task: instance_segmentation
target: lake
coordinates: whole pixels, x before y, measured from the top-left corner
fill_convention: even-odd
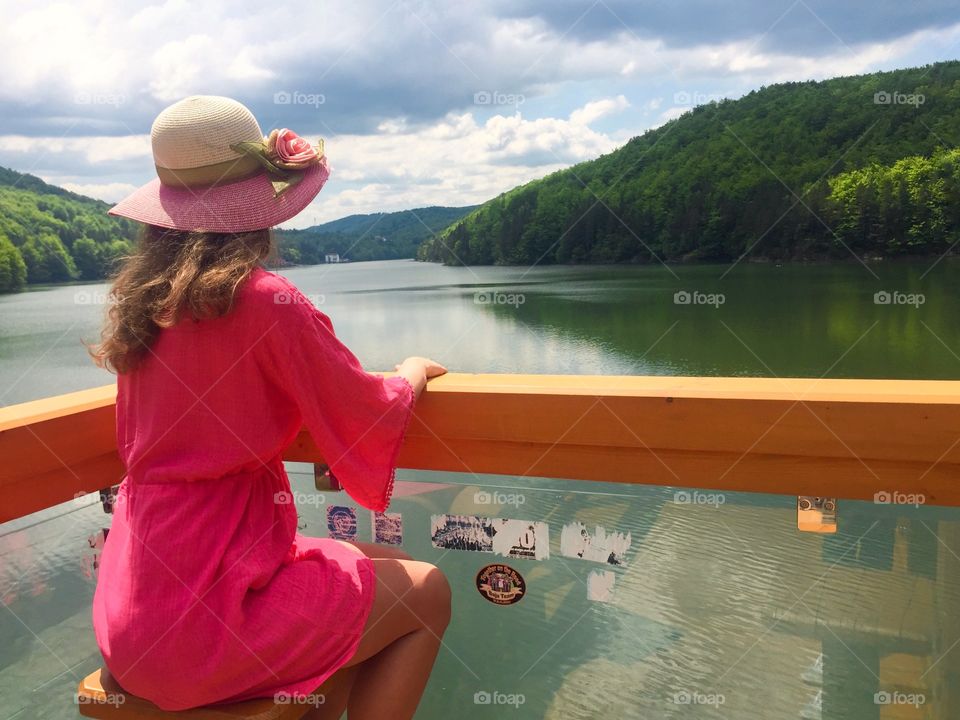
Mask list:
[[[671,488],[512,477],[401,471],[393,511],[402,513],[404,549],[445,569],[454,591],[455,616],[418,717],[621,718],[868,719],[894,717],[955,717],[960,666],[960,612],[960,510],[842,501],[839,533],[829,536],[797,532],[795,497],[732,493],[692,500]],[[339,334],[370,370],[389,369],[406,355],[429,355],[459,372],[779,376],[955,379],[960,373],[960,260],[799,265],[459,268],[398,261],[293,268],[283,271],[332,319]],[[69,693],[77,678],[100,664],[88,616],[94,584],[88,538],[110,522],[96,501],[72,501],[0,527],[0,717],[76,717]],[[112,377],[91,365],[81,341],[97,336],[107,288],[105,283],[41,288],[0,298],[0,405],[109,383]],[[444,514],[520,519],[548,524],[550,558],[509,560],[524,576],[528,594],[517,604],[501,608],[485,601],[475,589],[476,572],[499,556],[432,546],[431,517]],[[630,544],[621,567],[562,555],[561,529],[574,523],[629,535]],[[315,494],[308,466],[289,464],[304,533],[327,535],[326,507],[358,507],[340,493]],[[360,540],[372,538],[370,513],[356,512]]]

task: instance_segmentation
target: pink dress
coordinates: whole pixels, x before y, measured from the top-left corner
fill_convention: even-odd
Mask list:
[[[301,536],[280,455],[305,424],[344,489],[362,506],[382,512],[389,503],[397,454],[415,401],[410,383],[399,377],[387,379],[365,373],[354,355],[335,337],[331,323],[288,280],[258,268],[239,288],[233,309],[224,317],[204,321],[185,320],[162,332],[139,368],[118,378],[117,417],[118,447],[127,472],[119,490],[113,522],[102,556],[92,613],[96,638],[110,672],[125,689],[169,710],[284,693],[308,695],[354,655],[371,608],[375,589],[374,564],[346,542]]]

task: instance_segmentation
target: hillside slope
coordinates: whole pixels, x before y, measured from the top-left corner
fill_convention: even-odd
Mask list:
[[[109,270],[117,257],[129,252],[136,230],[134,223],[106,215],[108,204],[46,183],[37,177],[0,167],[0,293],[21,290],[26,282],[37,283],[100,278]]]
[[[960,143],[960,61],[923,67],[815,82],[796,82],[765,87],[738,99],[701,106],[605,155],[511,190],[485,204],[420,248],[419,258],[451,264],[511,264],[585,262],[647,262],[657,260],[730,260],[743,256],[783,259],[819,258],[944,252],[960,237],[955,212],[939,224],[910,221],[910,213],[929,204],[954,205],[957,198],[956,169],[948,162],[934,161],[938,174],[899,174],[900,184],[879,186],[877,198],[847,197],[840,202],[834,193],[838,176],[876,165],[890,168],[906,157],[929,158]],[[875,205],[870,229],[847,221],[862,202]]]
[[[449,207],[433,206],[397,212],[353,215],[302,230],[279,230],[277,234],[281,255],[288,262],[309,264],[324,261],[325,253],[335,253],[353,260],[371,260],[415,257],[419,244],[440,232],[477,207]]]

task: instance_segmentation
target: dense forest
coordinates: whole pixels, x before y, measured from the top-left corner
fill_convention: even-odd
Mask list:
[[[91,280],[104,277],[117,258],[129,252],[136,232],[135,223],[106,215],[109,204],[76,194],[44,182],[34,176],[0,168],[0,293],[21,290],[28,283],[42,283],[75,280]]]
[[[793,82],[762,88],[741,98],[706,104],[634,139],[612,153],[521,186],[492,199],[421,247],[418,258],[450,264],[511,264],[589,262],[633,262],[697,260],[728,261],[745,255],[757,259],[817,259],[882,256],[943,253],[960,240],[960,157],[953,149],[960,140],[960,61],[817,82]]]
[[[476,207],[431,207],[388,213],[354,215],[302,230],[277,230],[278,244],[283,261],[295,264],[311,264],[323,262],[327,253],[335,253],[352,261],[415,258],[419,246],[424,240],[440,232]]]

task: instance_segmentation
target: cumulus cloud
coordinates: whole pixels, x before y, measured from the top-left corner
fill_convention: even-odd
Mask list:
[[[62,180],[57,176],[48,176],[43,178],[46,182],[60,186],[72,192],[113,203],[117,202],[135,190],[137,186],[129,183],[78,183]]]
[[[436,205],[467,205],[479,203],[509,189],[576,162],[592,159],[615,148],[620,143],[609,135],[591,129],[587,123],[628,106],[623,96],[592,101],[572,112],[569,118],[523,118],[521,114],[495,115],[479,123],[473,113],[451,114],[435,125],[419,129],[393,125],[390,132],[368,135],[341,135],[331,139],[327,147],[334,169],[327,187],[315,202],[288,226],[304,227],[346,215]]]

